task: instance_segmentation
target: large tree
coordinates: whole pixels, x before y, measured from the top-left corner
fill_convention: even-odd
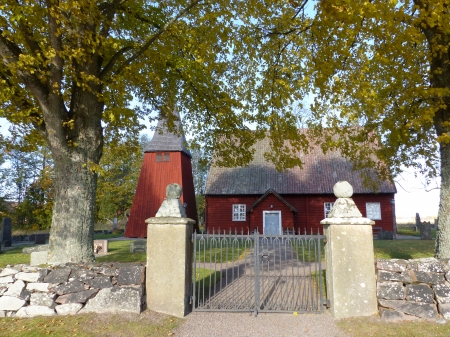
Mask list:
[[[406,167],[414,167],[431,178],[440,175],[441,185],[439,216],[439,226],[436,243],[436,257],[450,259],[450,0],[377,0],[371,1],[341,0],[337,1],[319,1],[316,6],[316,15],[308,33],[310,51],[305,60],[310,65],[305,75],[314,93],[315,100],[312,106],[313,120],[310,125],[318,137],[327,141],[322,144],[324,149],[339,147],[343,153],[354,161],[357,168],[375,167],[382,176],[386,177],[391,173],[396,174]],[[360,146],[375,143],[379,146]]]
[[[207,141],[209,153],[213,147],[229,165],[246,163],[251,156],[250,146],[257,137],[262,137],[267,126],[273,130],[273,145],[277,152],[267,158],[276,161],[279,168],[300,163],[299,159],[289,157],[293,150],[282,144],[281,138],[292,139],[295,148],[303,144],[295,129],[295,117],[288,112],[289,102],[303,96],[295,75],[301,73],[302,65],[280,57],[283,46],[272,40],[287,27],[299,36],[308,24],[304,17],[302,4],[296,2],[221,0],[217,1],[183,0],[148,1],[142,0],[4,0],[0,5],[0,117],[5,117],[18,128],[27,129],[27,140],[32,143],[41,136],[48,143],[54,162],[55,182],[49,258],[50,263],[90,261],[94,258],[92,244],[97,174],[103,147],[103,127],[115,122],[118,136],[154,110],[170,119],[175,100],[185,114],[187,129],[197,133],[199,142]],[[244,121],[258,124],[258,132],[251,133]],[[131,109],[130,102],[137,99],[142,105]],[[229,139],[214,144],[211,139]]]

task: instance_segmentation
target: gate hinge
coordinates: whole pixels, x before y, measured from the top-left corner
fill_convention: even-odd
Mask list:
[[[324,234],[323,243],[327,243],[328,241],[327,242],[327,238]]]
[[[328,309],[330,306],[330,300],[326,299],[327,300],[323,300],[323,305],[325,305]]]
[[[193,296],[190,296],[189,303],[190,304],[194,303],[193,302]]]

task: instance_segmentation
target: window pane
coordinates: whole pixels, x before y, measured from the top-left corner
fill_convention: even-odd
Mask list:
[[[165,162],[169,162],[170,160],[170,153],[164,153],[164,160]]]
[[[366,217],[372,220],[381,220],[381,210],[380,203],[372,202],[368,202],[370,203],[366,203]]]
[[[161,162],[162,160],[162,154],[161,153],[157,153],[156,156],[156,162]]]

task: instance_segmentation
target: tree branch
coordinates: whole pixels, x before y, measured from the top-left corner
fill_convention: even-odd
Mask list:
[[[182,17],[203,0],[193,0],[188,6],[181,11],[154,34],[150,37],[148,41],[134,54],[123,63],[115,72],[117,74],[121,73],[124,69],[134,61],[140,57],[163,33],[167,31],[168,28]]]

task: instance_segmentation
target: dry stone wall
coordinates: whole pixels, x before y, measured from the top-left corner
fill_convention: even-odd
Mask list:
[[[376,262],[377,282],[377,296],[381,318],[391,321],[415,319],[420,319],[435,320],[443,318],[447,320],[450,319],[450,266],[448,260],[439,260],[432,258],[423,259],[403,260],[399,259],[387,260],[379,260]]]
[[[0,317],[26,317],[63,315],[90,312],[113,312],[122,311],[139,313],[144,309],[146,296],[145,291],[145,265],[136,263],[105,263],[101,264],[80,265],[68,264],[55,267],[40,268],[23,265],[8,266],[0,271]]]

